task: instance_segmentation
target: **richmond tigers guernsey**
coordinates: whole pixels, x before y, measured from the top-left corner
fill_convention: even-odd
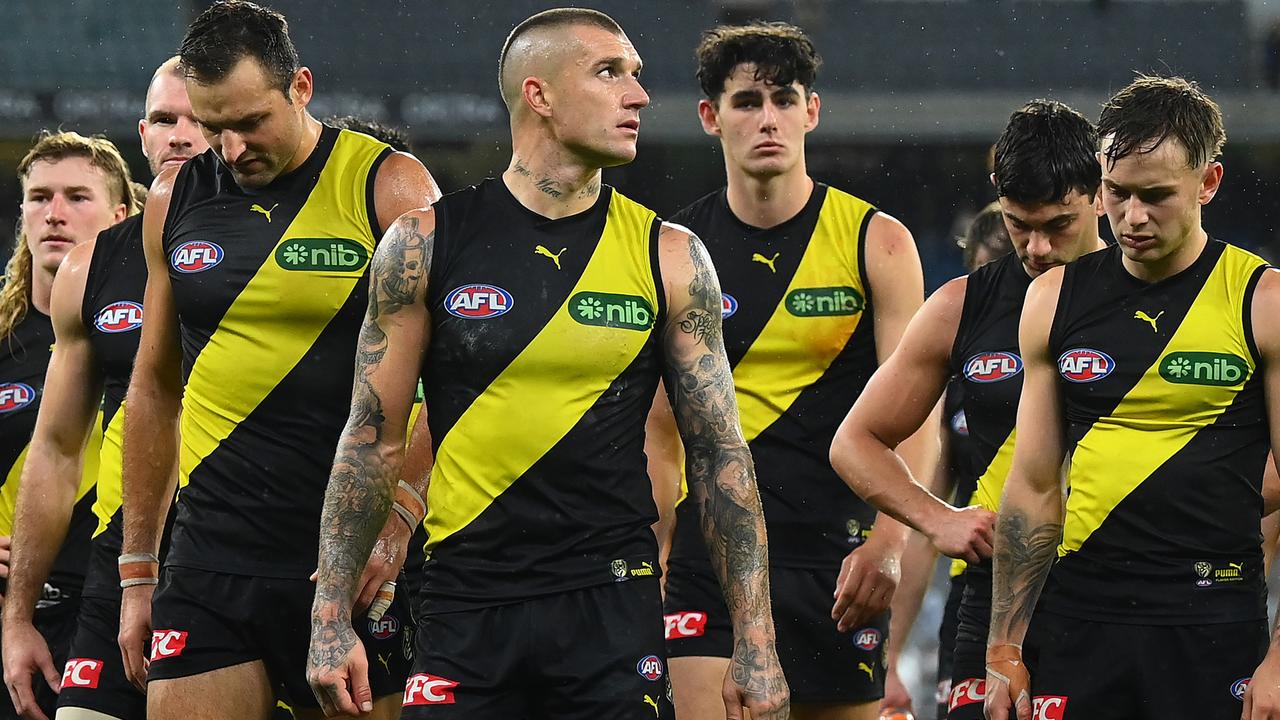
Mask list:
[[[125,399],[140,337],[143,317],[143,299],[147,276],[142,234],[142,215],[138,214],[100,233],[96,241],[86,280],[80,316],[103,384],[102,411],[99,420],[103,438],[99,464],[97,496],[92,509],[98,519],[93,541],[115,555],[119,555],[123,538],[121,496],[122,449]],[[86,579],[85,594],[101,597],[119,597],[119,577],[105,577],[92,566]]]
[[[24,318],[7,337],[0,339],[0,473],[0,535],[12,535],[19,485],[42,397],[46,372],[55,340],[51,319],[30,305]],[[67,593],[78,594],[83,584],[91,534],[94,527],[92,508],[97,467],[96,455],[101,436],[93,432],[86,453],[86,461],[66,537],[56,557],[47,582],[41,606]]]
[[[876,209],[860,199],[817,182],[807,203],[796,216],[773,228],[761,229],[744,224],[729,209],[725,188],[706,196],[673,216],[672,222],[688,227],[704,241],[716,267],[722,287],[725,346],[733,372],[742,427],[752,454],[769,535],[770,564],[779,567],[830,569],[870,534],[876,511],[858,498],[830,467],[828,452],[836,430],[878,365],[873,324],[873,301],[866,278],[865,257],[866,230]],[[677,509],[677,526],[669,563],[674,568],[710,573],[695,502],[681,502]]]
[[[185,384],[181,420],[180,481],[187,483],[180,493],[168,564],[222,573],[304,579],[314,570],[323,497],[339,435],[349,414],[356,339],[367,301],[367,266],[380,234],[373,205],[375,171],[392,150],[368,136],[325,126],[313,151],[300,167],[263,188],[242,189],[212,150],[188,161],[177,174],[164,233],[164,250],[180,326]]]
[[[1091,253],[1066,268],[1049,341],[1050,356],[1057,362],[1070,466],[1070,485],[1063,539],[1041,603],[1046,612],[1108,622],[1150,624],[1239,622],[1266,618],[1259,524],[1262,509],[1261,484],[1269,443],[1262,379],[1250,314],[1252,295],[1266,263],[1250,253],[1211,239],[1193,265],[1175,276],[1149,285],[1124,271],[1118,246]]]
[[[1018,348],[1018,326],[1026,291],[1032,281],[1018,256],[1010,253],[975,270],[968,276],[962,310],[950,356],[950,369],[963,389],[963,405],[969,433],[970,466],[977,475],[971,503],[994,512],[998,511],[1005,480],[1012,462],[1018,401],[1021,390],[1023,365]],[[983,598],[990,596],[990,562],[983,562],[970,585],[981,589]],[[952,562],[953,573],[963,567],[963,561]]]
[[[658,574],[655,540],[649,527],[657,518],[643,451],[644,425],[661,370],[658,336],[665,304],[657,261],[658,221],[654,213],[605,186],[592,209],[564,218],[549,220],[520,205],[501,179],[447,195],[434,206],[436,226],[427,300],[433,328],[422,377],[435,457],[428,497],[424,611],[430,613],[485,606]]]

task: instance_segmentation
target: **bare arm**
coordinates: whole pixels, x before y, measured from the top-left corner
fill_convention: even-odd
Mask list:
[[[709,256],[698,238],[682,228],[665,224],[660,233],[660,259],[668,303],[666,325],[661,328],[667,387],[673,389],[672,406],[686,454],[686,474],[691,501],[698,503],[704,536],[732,618],[735,640],[729,678],[738,690],[726,694],[726,702],[752,707],[754,717],[785,717],[789,703],[787,688],[776,656],[769,589],[767,538],[751,455],[741,430],[732,376],[724,348],[721,321],[721,292]]]
[[[1030,719],[1032,708],[1027,670],[1022,663],[1021,646],[1037,601],[1054,560],[1063,529],[1064,508],[1060,471],[1065,453],[1056,363],[1049,350],[1048,341],[1060,290],[1062,269],[1056,268],[1035,279],[1027,292],[1020,323],[1019,342],[1024,364],[1024,379],[1018,408],[1018,437],[1000,508],[996,534],[992,606],[987,655],[987,716],[1002,718],[1013,708],[1020,720]]]
[[[652,491],[659,518],[653,527],[659,546],[659,560],[665,576],[666,562],[670,552],[675,524],[675,509],[680,493],[683,452],[671,405],[664,387],[660,382],[646,424],[645,450]]]
[[[22,475],[17,502],[8,595],[4,610],[6,628],[13,622],[30,623],[37,600],[66,534],[81,481],[85,449],[97,414],[102,388],[80,312],[88,268],[95,244],[88,243],[72,250],[62,265],[53,285],[51,312],[56,341],[47,373],[38,417]]]
[[[376,251],[370,271],[369,304],[357,344],[351,414],[340,439],[322,510],[317,586],[312,611],[311,646],[308,661],[308,676],[328,715],[336,711],[352,714],[372,708],[366,679],[353,687],[354,703],[347,693],[347,668],[354,650],[364,662],[352,624],[352,603],[379,530],[386,524],[404,460],[406,431],[415,383],[429,336],[425,289],[434,239],[434,212],[426,210],[407,213],[393,224]]]

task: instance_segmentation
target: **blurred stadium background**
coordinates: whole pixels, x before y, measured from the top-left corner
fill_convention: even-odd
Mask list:
[[[1180,74],[1199,81],[1223,106],[1228,133],[1224,187],[1205,214],[1209,232],[1277,260],[1280,254],[1280,4],[1274,0],[639,0],[566,0],[610,13],[624,26],[646,63],[642,79],[654,102],[642,115],[640,156],[633,164],[605,172],[607,181],[666,215],[724,183],[718,143],[703,135],[694,112],[698,95],[691,52],[702,30],[718,22],[765,18],[791,21],[810,31],[825,61],[817,85],[823,99],[821,124],[808,141],[810,174],[869,200],[909,225],[919,245],[930,290],[963,270],[954,240],[975,211],[994,197],[987,179],[989,149],[1011,111],[1033,97],[1059,98],[1095,119],[1102,101],[1139,71]],[[510,27],[533,12],[562,3],[533,0],[266,0],[287,16],[303,61],[316,74],[315,116],[355,114],[406,129],[421,157],[447,192],[501,171],[508,160],[506,115],[496,89],[496,57]],[[0,22],[11,40],[0,45],[0,168],[0,243],[7,258],[20,193],[12,170],[41,127],[105,134],[117,142],[140,180],[150,181],[135,132],[152,69],[175,51],[187,22],[209,3],[204,0],[2,0]],[[943,599],[934,588],[900,669],[912,687],[918,718],[932,718],[935,634]]]

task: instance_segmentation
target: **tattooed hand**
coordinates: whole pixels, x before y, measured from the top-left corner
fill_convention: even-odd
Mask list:
[[[740,720],[747,716],[754,720],[784,720],[789,717],[790,709],[789,689],[772,641],[761,643],[753,643],[744,638],[739,638],[735,643],[733,654],[725,679],[722,690],[728,720]],[[748,716],[743,714],[743,707],[751,712]]]
[[[373,710],[373,700],[368,678],[368,666],[364,648],[353,629],[350,617],[341,615],[337,609],[330,608],[322,611],[313,610],[310,647],[307,662],[307,679],[326,717],[336,715],[365,715]]]
[[[710,260],[700,240],[680,227],[665,226],[660,234],[662,273],[668,282],[668,318],[662,333],[666,386],[672,390],[672,406],[685,450],[690,497],[699,507],[704,538],[733,620],[736,647],[723,689],[729,718],[742,718],[742,707],[750,708],[755,719],[787,717],[790,696],[775,650],[769,589],[767,540],[751,455],[741,431],[731,372],[724,349],[721,321],[722,296]]]

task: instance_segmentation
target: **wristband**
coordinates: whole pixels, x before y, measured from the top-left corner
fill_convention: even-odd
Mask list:
[[[158,578],[154,577],[135,577],[137,578],[122,579],[120,583],[121,588],[127,588],[135,586],[148,585],[158,585]]]
[[[426,513],[426,505],[422,498],[414,488],[402,480],[398,485],[395,491],[395,502],[392,508],[408,523],[411,530],[415,530],[422,523]]]
[[[127,564],[148,562],[155,563],[159,562],[158,556],[152,553],[133,553],[120,555],[118,559],[118,565],[122,566]]]
[[[411,532],[415,532],[420,522],[413,514],[413,513],[398,502],[396,502],[392,509],[402,518],[409,528]]]

